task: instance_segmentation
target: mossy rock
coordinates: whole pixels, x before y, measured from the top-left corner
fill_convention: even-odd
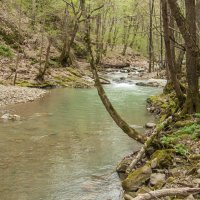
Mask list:
[[[163,93],[165,94],[169,94],[173,91],[174,87],[173,89],[173,83],[172,82],[168,82],[164,88]]]
[[[172,150],[158,150],[151,156],[151,160],[150,163],[154,162],[155,163],[157,164],[154,164],[156,168],[161,168],[159,169],[167,168],[173,164],[173,157],[174,151]]]
[[[200,158],[200,154],[193,154],[189,156],[189,159],[197,161],[195,160],[198,160],[199,162]]]
[[[149,192],[151,192],[151,189],[149,187],[145,186],[142,187],[138,190],[136,194],[139,195],[139,194],[143,194]]]
[[[186,121],[177,121],[174,126],[177,128],[185,127],[186,126],[190,126],[194,124],[194,121],[188,120],[184,120]]]
[[[54,88],[55,86],[55,85],[49,82],[39,83],[32,83],[25,81],[20,81],[22,82],[17,82],[17,84],[15,85],[22,87],[38,88],[44,89],[49,88]]]
[[[152,172],[151,167],[149,164],[146,164],[146,165],[142,167],[137,169],[129,174],[127,178],[122,182],[122,187],[123,187],[125,191],[137,191],[145,182],[149,180],[150,177]]]

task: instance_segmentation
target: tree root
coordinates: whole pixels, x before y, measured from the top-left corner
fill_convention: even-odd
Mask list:
[[[125,196],[125,200],[145,200],[158,199],[162,197],[171,196],[181,196],[186,197],[190,195],[191,194],[199,194],[200,192],[200,188],[173,188],[169,189],[164,189],[148,192],[150,193],[141,194],[134,198],[127,194]]]

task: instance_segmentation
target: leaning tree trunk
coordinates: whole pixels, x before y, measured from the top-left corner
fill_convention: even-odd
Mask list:
[[[168,10],[167,2],[166,0],[162,0],[162,12],[163,20],[164,38],[166,50],[166,54],[168,66],[170,74],[170,77],[174,87],[176,94],[177,97],[179,101],[179,105],[182,106],[184,102],[184,96],[181,90],[181,87],[179,82],[177,78],[176,70],[175,69],[175,65],[171,50],[170,34],[169,27]]]
[[[95,60],[94,55],[92,50],[90,34],[90,20],[85,10],[85,0],[81,0],[82,9],[83,15],[86,20],[85,19],[86,29],[85,42],[86,42],[91,58],[90,62],[91,68],[95,81],[95,85],[98,91],[99,96],[106,109],[112,118],[119,127],[130,137],[143,144],[146,139],[145,135],[139,133],[134,129],[127,124],[120,116],[117,112],[112,105],[105,92],[100,82],[100,80],[97,72]]]
[[[188,91],[187,100],[183,111],[186,113],[190,112],[188,113],[200,112],[200,101],[199,94],[198,77],[198,73],[197,73],[200,61],[200,51],[196,41],[196,28],[195,21],[196,23],[195,8],[195,0],[185,0],[186,5],[186,9],[187,21],[181,12],[180,8],[178,5],[177,0],[168,0],[169,5],[174,18],[175,18],[178,27],[184,39],[186,47],[187,55],[187,71]]]

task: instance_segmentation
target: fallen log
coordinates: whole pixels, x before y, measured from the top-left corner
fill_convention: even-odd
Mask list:
[[[199,194],[200,192],[200,188],[172,188],[170,189],[164,189],[152,191],[144,194],[140,194],[136,197],[134,198],[126,193],[124,197],[125,199],[126,200],[146,200],[157,199],[168,196],[179,196],[186,197],[190,195],[191,194]]]
[[[128,67],[130,67],[130,63],[115,63],[117,64],[113,63],[115,64],[107,63],[102,63],[102,66],[106,68],[115,68],[120,69]]]

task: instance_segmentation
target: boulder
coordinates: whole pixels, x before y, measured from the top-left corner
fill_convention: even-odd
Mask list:
[[[150,184],[154,186],[162,186],[166,181],[166,175],[161,173],[154,173],[152,174],[151,175],[150,180]]]
[[[153,166],[154,164],[154,168],[161,168],[159,169],[167,168],[173,164],[173,151],[171,150],[158,150],[151,156],[151,160],[150,163],[154,163]]]
[[[156,127],[156,124],[154,123],[148,123],[144,126],[147,128],[151,129]]]
[[[125,191],[137,191],[148,179],[149,181],[152,172],[151,167],[150,165],[146,164],[146,165],[142,167],[137,169],[129,174],[127,178],[122,182],[122,185]]]

